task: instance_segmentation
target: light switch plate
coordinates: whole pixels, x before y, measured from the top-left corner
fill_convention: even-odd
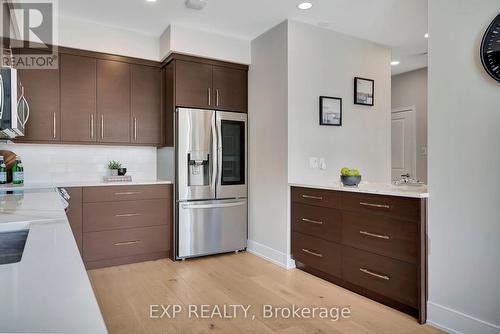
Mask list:
[[[317,169],[319,167],[318,158],[316,157],[310,157],[309,160],[309,168],[313,169]]]
[[[326,170],[327,168],[326,159],[324,158],[320,158],[319,161],[319,168],[322,170]]]

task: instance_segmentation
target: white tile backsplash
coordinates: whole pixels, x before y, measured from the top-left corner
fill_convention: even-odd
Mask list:
[[[100,181],[107,172],[107,164],[109,160],[117,160],[121,162],[123,167],[127,167],[127,175],[131,175],[134,180],[149,180],[157,178],[157,149],[152,147],[108,146],[86,145],[30,144],[20,144],[0,143],[0,150],[9,150],[21,156],[25,171],[25,182],[32,182]]]

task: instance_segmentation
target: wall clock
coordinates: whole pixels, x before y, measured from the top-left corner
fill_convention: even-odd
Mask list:
[[[480,53],[483,66],[489,75],[496,80],[500,82],[500,14],[498,14],[488,27],[482,39]]]

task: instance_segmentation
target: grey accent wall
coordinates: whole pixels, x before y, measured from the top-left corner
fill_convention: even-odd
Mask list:
[[[285,21],[253,40],[251,44],[252,58],[249,73],[249,110],[248,114],[249,154],[249,249],[283,264],[286,262],[287,242],[286,234],[288,193],[287,178],[287,93],[287,22]]]
[[[429,320],[460,333],[500,333],[500,179],[498,175],[500,168],[500,84],[487,75],[480,63],[479,48],[484,31],[500,11],[500,0],[469,1],[465,0],[429,0],[429,108],[428,112],[429,152],[429,231],[430,243],[429,266]]]
[[[427,182],[427,154],[423,151],[427,149],[427,68],[424,68],[392,76],[392,109],[413,106],[416,108],[415,113],[415,118],[416,122],[415,126],[416,132],[416,176],[420,181]]]

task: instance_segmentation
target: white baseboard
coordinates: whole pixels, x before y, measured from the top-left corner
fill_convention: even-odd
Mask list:
[[[495,325],[463,313],[438,304],[431,302],[427,302],[427,315],[428,313],[427,323],[450,333],[477,334],[500,334],[500,326]]]
[[[284,253],[262,244],[252,240],[248,240],[247,245],[247,251],[253,254],[273,263],[286,269],[295,268],[295,262],[291,259]]]

